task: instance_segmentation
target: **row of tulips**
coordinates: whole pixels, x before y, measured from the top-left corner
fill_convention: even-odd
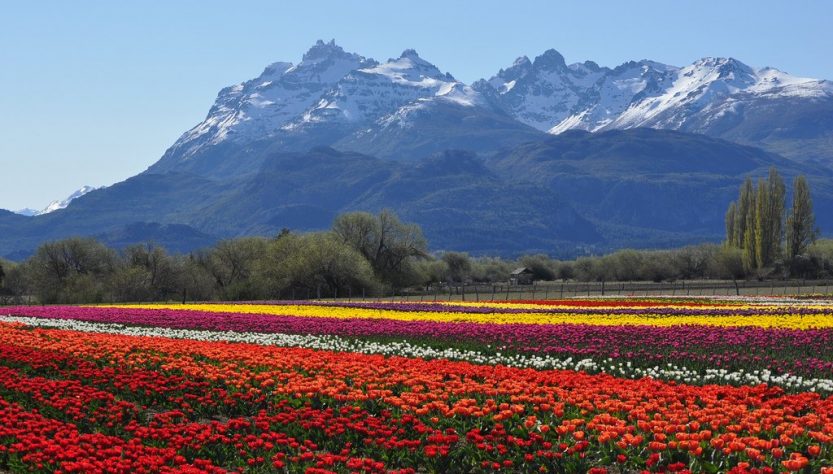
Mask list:
[[[833,380],[774,373],[767,369],[755,370],[743,369],[731,370],[712,368],[701,370],[670,364],[642,367],[620,360],[565,357],[554,355],[531,353],[507,353],[422,344],[405,340],[391,341],[375,341],[331,335],[263,333],[228,331],[216,331],[139,326],[58,319],[0,316],[0,322],[22,323],[30,327],[46,327],[99,333],[214,341],[240,342],[287,347],[300,347],[323,350],[439,359],[462,360],[480,364],[501,365],[526,368],[572,370],[580,370],[592,373],[608,373],[618,377],[633,378],[650,377],[665,380],[671,380],[692,384],[704,384],[755,385],[763,383],[780,386],[790,391],[813,391],[826,394],[833,394]]]
[[[370,319],[436,322],[460,322],[496,324],[578,324],[612,326],[629,325],[646,325],[660,327],[683,325],[703,325],[720,327],[743,326],[796,329],[821,328],[833,328],[833,318],[829,318],[831,309],[827,306],[778,305],[691,307],[619,308],[550,308],[530,307],[506,308],[486,303],[482,305],[446,305],[419,303],[343,303],[339,304],[286,304],[272,305],[250,304],[181,304],[125,305],[117,307],[127,309],[170,309],[191,311],[290,316],[311,318],[346,319]]]
[[[700,325],[651,326],[574,324],[499,324],[389,319],[287,316],[267,314],[160,308],[31,306],[4,309],[4,312],[30,317],[182,329],[274,334],[328,335],[362,339],[377,342],[407,341],[412,344],[488,354],[522,354],[576,360],[590,359],[600,364],[609,359],[643,369],[672,364],[704,376],[708,370],[725,370],[731,372],[769,371],[775,374],[807,378],[830,379],[833,372],[833,328],[796,329],[764,328],[753,326],[723,327]],[[307,306],[308,310],[328,314],[330,306]],[[273,312],[279,312],[283,306],[272,306]]]
[[[583,372],[527,369],[453,361],[348,353],[249,344],[122,335],[39,328],[0,322],[0,469],[43,472],[212,472],[216,471],[287,472],[634,472],[833,472],[833,399],[814,393],[788,393],[774,386],[694,386],[649,379],[631,380]],[[96,402],[79,406],[81,396]]]

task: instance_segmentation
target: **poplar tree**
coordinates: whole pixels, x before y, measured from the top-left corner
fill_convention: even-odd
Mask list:
[[[735,246],[742,248],[744,247],[749,221],[748,217],[754,206],[754,189],[752,179],[747,177],[741,189],[737,211],[735,231]]]
[[[735,239],[735,230],[737,211],[737,206],[736,202],[731,202],[725,216],[726,240],[726,245],[732,247],[738,247],[737,243]]]
[[[741,248],[743,251],[743,261],[745,270],[749,272],[755,267],[757,263],[755,239],[755,233],[754,231],[756,219],[756,207],[753,202],[749,207],[744,218],[745,222]]]
[[[752,230],[754,236],[755,256],[755,267],[760,270],[769,262],[769,247],[770,249],[769,222],[770,218],[769,213],[770,206],[769,197],[769,187],[765,184],[763,180],[759,180],[755,198],[755,223]]]
[[[769,170],[769,177],[758,181],[756,187],[748,176],[740,189],[737,202],[732,202],[727,210],[725,217],[727,246],[741,249],[745,271],[760,270],[772,264],[781,254],[781,243],[783,239],[784,225],[785,189],[784,182],[774,167]]]
[[[815,225],[815,219],[812,207],[812,201],[808,183],[803,175],[795,178],[793,185],[793,195],[792,206],[786,224],[786,238],[787,254],[790,259],[803,254],[811,243],[815,241],[819,232]]]
[[[768,181],[769,207],[768,211],[769,215],[768,235],[769,245],[768,255],[771,262],[781,256],[781,244],[783,240],[784,232],[785,208],[786,190],[784,182],[775,167],[771,167],[769,173]]]

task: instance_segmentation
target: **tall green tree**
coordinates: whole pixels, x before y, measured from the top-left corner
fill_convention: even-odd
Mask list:
[[[768,264],[770,257],[769,253],[770,247],[770,222],[771,216],[769,215],[770,203],[769,187],[763,180],[759,180],[755,197],[755,224],[753,229],[754,233],[755,257],[755,267],[759,270]]]
[[[744,217],[744,229],[741,242],[742,258],[745,270],[750,273],[757,265],[755,229],[756,217],[756,207],[752,201]]]
[[[740,189],[738,200],[730,204],[725,215],[726,246],[740,249],[744,266],[747,272],[755,270],[760,271],[774,263],[781,254],[781,243],[783,239],[785,196],[785,184],[774,166],[766,179],[759,180],[757,186],[753,186],[752,179],[747,177]]]
[[[787,254],[790,259],[794,258],[805,253],[809,245],[815,241],[818,236],[819,232],[815,224],[815,220],[809,186],[804,176],[799,176],[795,178],[793,185],[793,194],[792,207],[787,218],[786,231]]]
[[[740,247],[736,239],[736,233],[735,229],[737,216],[737,203],[733,200],[730,204],[725,215],[726,243],[727,246],[736,247]]]
[[[768,228],[769,246],[768,253],[771,262],[781,256],[781,250],[784,233],[785,212],[786,198],[786,188],[783,180],[775,167],[770,167],[769,176],[767,182],[768,188],[769,206],[768,211],[769,217]]]
[[[749,214],[754,208],[754,189],[752,179],[747,177],[740,189],[737,207],[735,215],[734,236],[731,245],[740,248],[744,248],[749,221]]]

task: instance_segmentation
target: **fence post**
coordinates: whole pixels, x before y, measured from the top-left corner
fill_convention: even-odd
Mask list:
[[[531,299],[534,300],[535,300],[535,281],[533,281],[532,284],[532,295]]]
[[[560,286],[560,294],[559,298],[562,299],[563,299],[564,287],[564,283],[562,282]]]
[[[505,301],[508,301],[509,299],[509,284],[508,286],[507,284],[506,289]]]
[[[494,283],[492,286],[493,291],[492,292],[491,301],[494,301],[495,299],[496,290],[496,286]]]

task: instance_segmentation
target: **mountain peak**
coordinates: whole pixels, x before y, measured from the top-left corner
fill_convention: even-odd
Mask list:
[[[566,67],[565,59],[559,52],[554,49],[548,49],[541,55],[535,58],[533,65],[536,67],[547,69],[556,68],[562,68]]]
[[[393,59],[389,59],[388,64],[393,65],[398,68],[402,69],[411,68],[429,71],[428,74],[432,76],[441,74],[438,68],[432,63],[419,56],[419,55],[415,49],[407,49],[402,52],[399,58]]]
[[[341,47],[336,44],[334,39],[332,39],[328,42],[325,43],[324,41],[319,39],[302,57],[302,61],[313,61],[327,58],[329,57],[342,55],[346,53]]]
[[[410,49],[405,49],[400,56],[400,58],[402,58],[421,59],[418,54],[416,50],[414,49],[408,48]]]
[[[705,57],[696,61],[691,65],[697,68],[712,69],[716,70],[723,76],[735,71],[750,74],[754,72],[752,68],[744,63],[732,57]]]

